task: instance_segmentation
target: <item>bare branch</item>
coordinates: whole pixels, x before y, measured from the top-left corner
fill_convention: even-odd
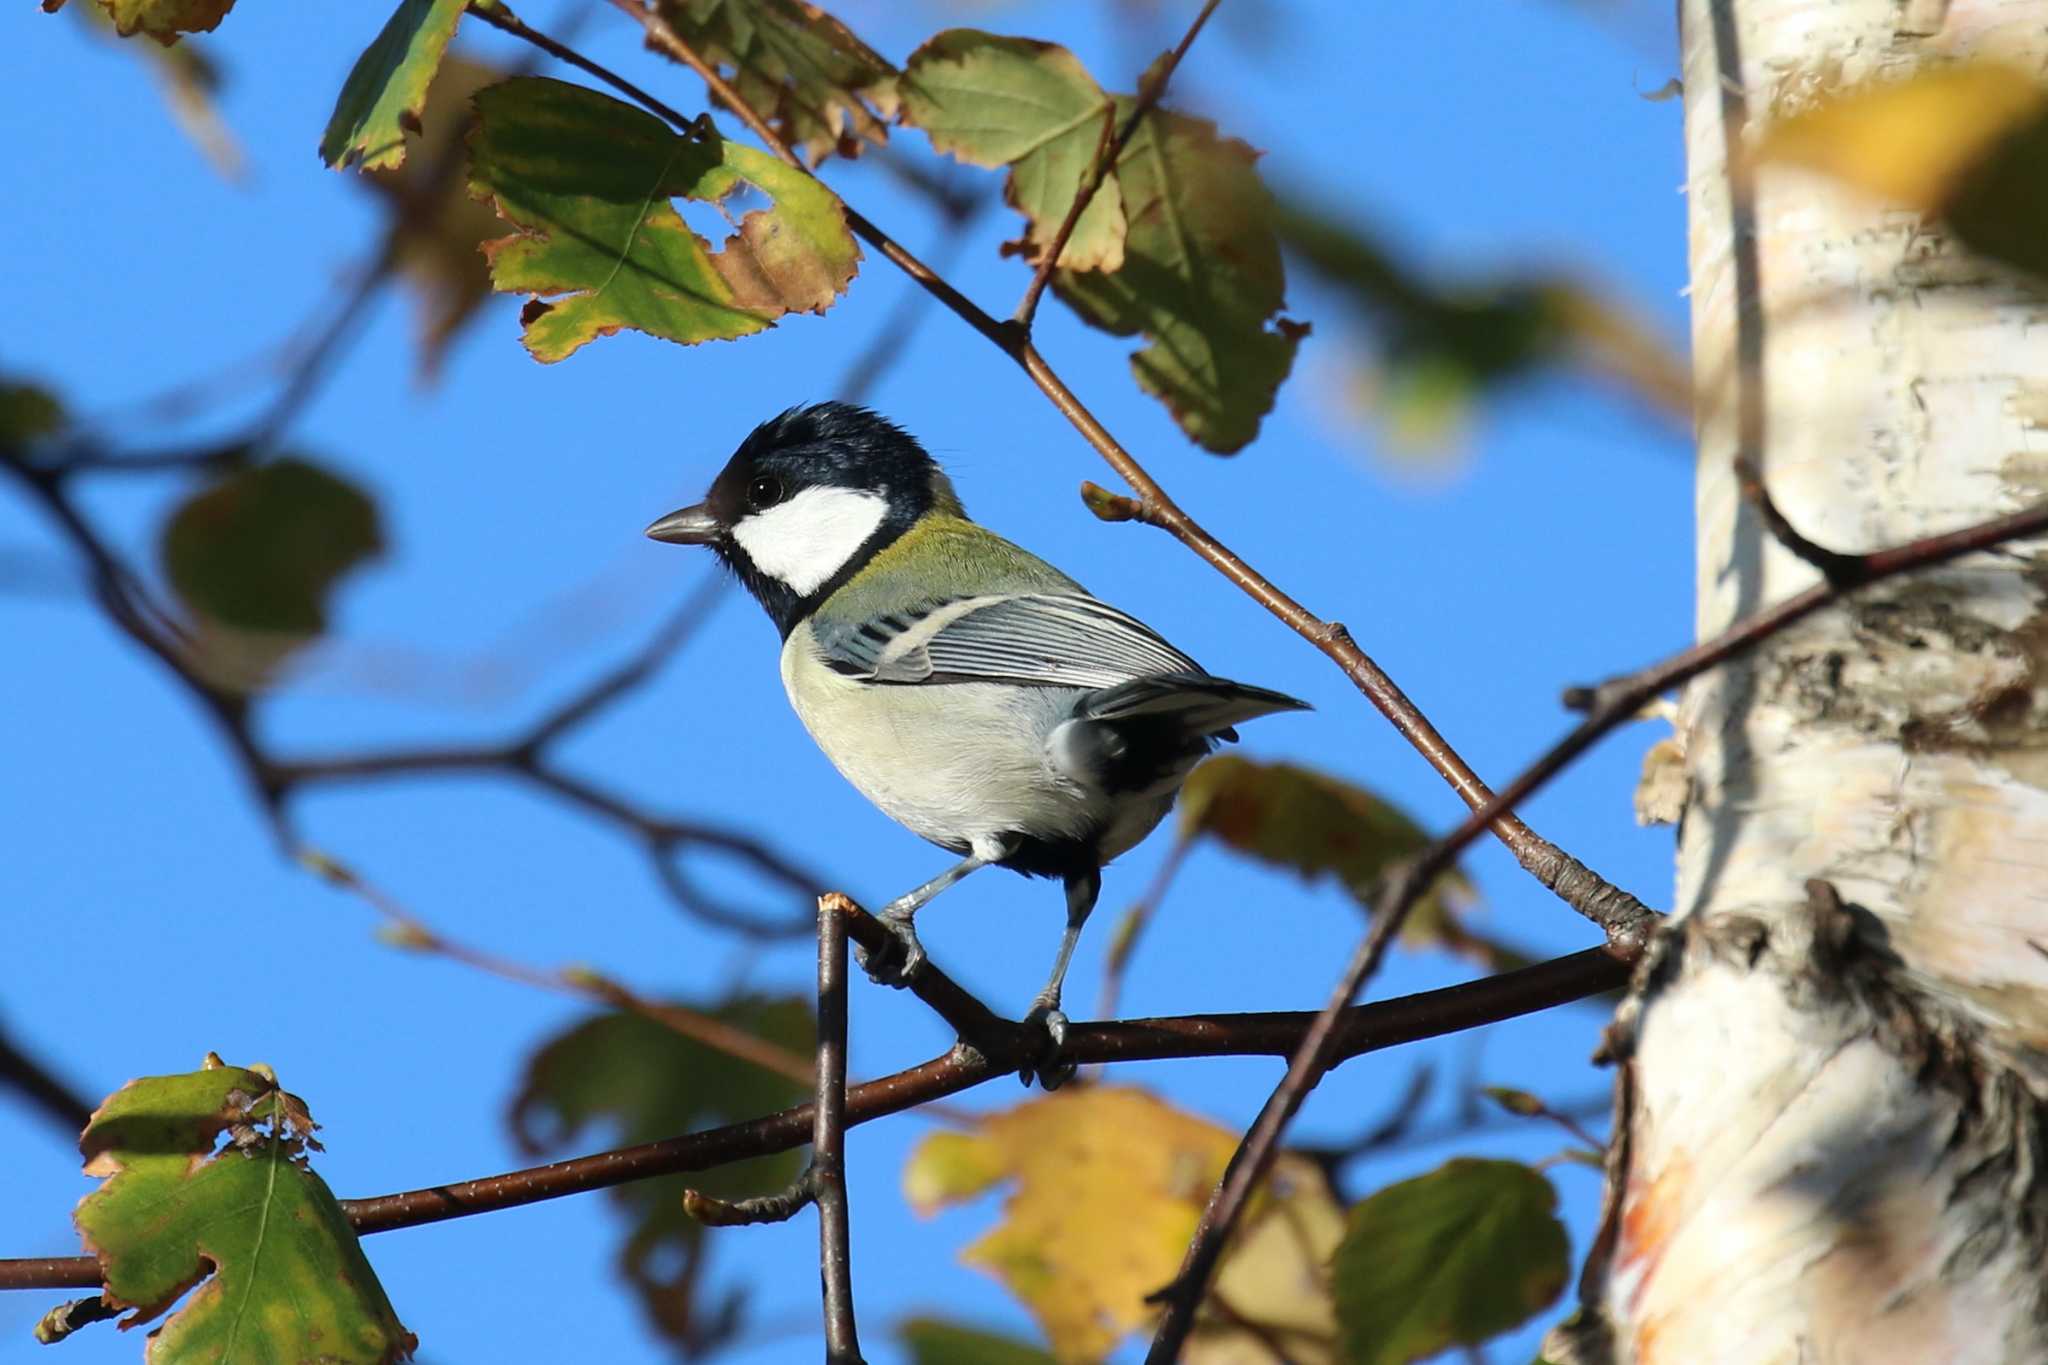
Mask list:
[[[844,1146],[847,1117],[847,919],[859,909],[843,896],[830,893],[819,900],[818,1036],[812,1146],[811,1181],[820,1220],[820,1259],[827,1365],[858,1365],[860,1358],[852,1292],[849,1209],[845,1175]]]
[[[1337,1057],[1337,1023],[1374,974],[1395,934],[1433,882],[1500,811],[1529,797],[1602,736],[1633,716],[1649,699],[1751,649],[1793,623],[1869,583],[1936,564],[2019,537],[2048,532],[2048,501],[2026,510],[1861,557],[1864,575],[1858,584],[1842,586],[1824,582],[1658,664],[1592,688],[1589,715],[1503,790],[1418,856],[1388,874],[1374,900],[1375,918],[1327,1005],[1307,1029],[1285,1075],[1239,1147],[1207,1206],[1179,1276],[1156,1296],[1168,1305],[1146,1359],[1153,1365],[1166,1365],[1177,1358],[1220,1254],[1251,1195],[1277,1155],[1279,1139],[1309,1092]]]
[[[357,1232],[364,1235],[513,1207],[794,1149],[815,1137],[815,1105],[807,1103],[753,1120],[489,1177],[343,1203]],[[1333,1057],[1340,1060],[1534,1013],[1616,988],[1626,980],[1632,958],[1601,947],[1461,985],[1351,1008],[1339,1020]],[[1070,1024],[1064,1057],[1082,1065],[1218,1056],[1289,1056],[1314,1018],[1302,1012],[1201,1015]],[[849,1128],[1008,1076],[1037,1060],[1043,1032],[1007,1025],[1015,1038],[991,1053],[959,1046],[922,1064],[846,1089],[845,1125]],[[97,1264],[91,1257],[0,1260],[0,1290],[98,1286]],[[887,931],[864,912],[846,911],[848,934],[857,940]]]
[[[1864,557],[1835,551],[1811,542],[1793,526],[1771,498],[1754,461],[1747,456],[1738,456],[1733,463],[1742,496],[1755,508],[1773,538],[1795,555],[1820,571],[1830,584],[1840,587],[1861,581],[1865,573]]]
[[[39,1062],[22,1051],[11,1037],[0,1033],[0,1088],[14,1090],[58,1126],[74,1136],[85,1129],[94,1107]]]

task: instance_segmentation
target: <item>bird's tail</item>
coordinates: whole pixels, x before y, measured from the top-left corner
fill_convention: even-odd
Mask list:
[[[1192,734],[1236,739],[1231,727],[1258,717],[1283,711],[1312,709],[1309,704],[1279,692],[1201,674],[1181,673],[1143,677],[1090,693],[1079,701],[1075,712],[1084,718],[1112,722],[1145,716],[1172,721]]]

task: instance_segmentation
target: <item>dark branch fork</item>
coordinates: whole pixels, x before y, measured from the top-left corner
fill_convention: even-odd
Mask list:
[[[1603,736],[1635,716],[1646,702],[1752,649],[1784,629],[1869,584],[2048,530],[2048,502],[1972,526],[1859,556],[1839,557],[1856,565],[1659,663],[1579,692],[1588,705],[1585,718],[1490,801],[1408,863],[1391,871],[1374,899],[1375,919],[1326,1007],[1309,1028],[1287,1071],[1238,1149],[1206,1210],[1179,1276],[1156,1296],[1168,1306],[1146,1359],[1156,1365],[1176,1359],[1191,1327],[1204,1289],[1245,1206],[1277,1152],[1280,1135],[1334,1058],[1335,1022],[1369,982],[1406,917],[1435,880],[1486,827],[1495,810],[1527,799]],[[1766,495],[1758,482],[1751,497],[1761,505]]]
[[[740,1123],[488,1177],[342,1203],[358,1234],[378,1233],[574,1195],[658,1176],[697,1171],[798,1147],[816,1137],[816,1105],[809,1103]],[[1495,1023],[1613,990],[1625,983],[1632,959],[1626,952],[1596,948],[1499,976],[1350,1009],[1339,1019],[1333,1056],[1338,1060]],[[994,1015],[932,962],[909,988],[969,1039],[920,1065],[846,1088],[844,1127],[850,1128],[1013,1075],[1038,1059],[1045,1033]],[[1082,1065],[1221,1056],[1287,1056],[1314,1019],[1307,1011],[1201,1015],[1071,1024],[1063,1055]],[[97,1286],[99,1269],[92,1257],[0,1259],[0,1290]],[[885,948],[890,933],[876,918],[839,897],[827,897],[839,910],[848,938],[873,949]]]

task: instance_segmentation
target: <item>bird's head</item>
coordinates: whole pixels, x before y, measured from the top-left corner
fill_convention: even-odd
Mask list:
[[[661,542],[710,546],[768,611],[784,634],[885,547],[931,513],[962,514],[949,479],[911,435],[868,409],[849,403],[827,402],[789,409],[754,429],[713,482],[704,501],[665,516],[648,527],[645,534]]]

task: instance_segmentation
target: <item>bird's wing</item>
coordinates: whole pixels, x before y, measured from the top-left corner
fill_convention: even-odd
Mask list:
[[[828,664],[842,674],[878,683],[901,684],[1001,681],[1026,685],[1099,689],[1159,674],[1202,675],[1200,667],[1141,622],[1096,599],[1081,594],[1031,593],[976,596],[941,602],[914,612],[877,616],[855,626],[815,634]]]

